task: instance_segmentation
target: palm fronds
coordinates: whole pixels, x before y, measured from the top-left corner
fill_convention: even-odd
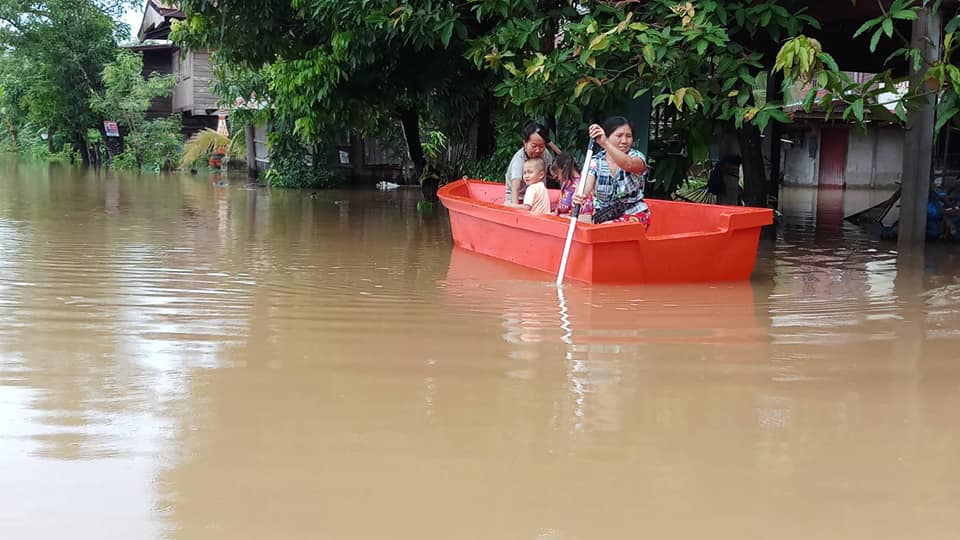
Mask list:
[[[207,128],[198,132],[183,145],[183,152],[180,163],[181,167],[188,167],[204,155],[211,154],[217,149],[226,148],[225,154],[227,158],[241,160],[246,159],[245,145],[239,140],[243,135],[243,131],[239,130],[231,137],[227,137],[212,129]]]
[[[676,191],[673,195],[674,200],[678,200],[686,202],[709,204],[716,204],[717,200],[717,196],[707,191],[707,187],[704,185],[696,185],[692,186],[687,186]]]

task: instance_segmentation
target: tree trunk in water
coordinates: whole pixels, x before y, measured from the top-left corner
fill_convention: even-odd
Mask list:
[[[476,157],[479,160],[485,159],[492,156],[495,148],[495,139],[493,119],[493,98],[487,91],[479,103],[478,113]]]
[[[358,178],[362,181],[366,181],[368,174],[365,165],[364,147],[363,140],[357,132],[352,132],[349,137],[350,141],[350,157],[353,177],[355,182]]]
[[[399,114],[402,127],[410,158],[415,166],[415,173],[418,179],[422,174],[426,165],[426,161],[421,143],[421,139],[419,125],[419,112],[414,108],[400,110]]]
[[[48,150],[51,154],[54,153],[54,136],[55,130],[52,128],[48,128],[47,132],[47,136]]]
[[[19,144],[17,138],[18,134],[16,126],[12,121],[8,120],[8,129],[11,140],[12,146],[13,151],[19,151]]]
[[[763,160],[761,135],[759,130],[754,124],[745,124],[738,132],[744,179],[744,189],[743,198],[745,206],[762,207],[767,207],[766,175]]]
[[[75,147],[79,150],[81,156],[82,162],[84,166],[89,166],[91,162],[89,151],[89,147],[87,141],[87,137],[83,134],[77,133],[74,138],[74,143]]]

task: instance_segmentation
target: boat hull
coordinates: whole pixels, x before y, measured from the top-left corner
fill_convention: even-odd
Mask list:
[[[761,228],[773,222],[772,210],[649,200],[652,216],[650,230],[637,223],[578,224],[575,231],[565,278],[588,283],[697,283],[748,280],[753,270]],[[532,215],[527,211],[502,206],[504,184],[470,180],[458,180],[442,187],[437,194],[449,213],[453,240],[456,245],[465,249],[549,273],[555,273],[559,265],[570,219],[548,215]],[[550,194],[556,200],[557,192]]]

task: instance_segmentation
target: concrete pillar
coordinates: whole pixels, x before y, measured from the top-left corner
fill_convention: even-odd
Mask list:
[[[898,237],[899,248],[914,246],[911,252],[916,254],[916,246],[924,244],[925,238],[926,216],[933,158],[936,96],[931,94],[919,109],[908,114],[907,130],[905,139],[903,164],[901,210]],[[938,61],[940,56],[941,17],[939,12],[933,13],[931,6],[920,11],[920,17],[912,23],[911,46],[920,49],[925,60],[932,63]],[[926,66],[921,66],[920,72],[915,71],[911,61],[911,90],[924,92],[924,84],[920,76],[926,70]]]

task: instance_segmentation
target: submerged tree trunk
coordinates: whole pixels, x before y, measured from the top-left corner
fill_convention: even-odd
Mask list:
[[[8,119],[7,121],[8,127],[8,131],[10,136],[12,148],[13,151],[19,151],[18,134],[17,127],[13,122]]]
[[[738,136],[741,155],[744,179],[744,189],[743,198],[745,206],[762,207],[767,207],[766,175],[763,160],[761,132],[754,124],[745,124],[738,132]]]
[[[74,145],[78,150],[80,154],[83,166],[89,166],[91,162],[87,137],[81,133],[77,133],[74,137]]]
[[[495,147],[495,130],[493,120],[493,97],[489,92],[485,92],[485,94],[479,103],[478,111],[477,138],[476,156],[478,160],[485,159],[493,155]]]
[[[398,111],[408,151],[415,168],[415,173],[418,179],[422,174],[426,165],[426,161],[421,142],[419,123],[419,112],[414,108],[406,108]]]

